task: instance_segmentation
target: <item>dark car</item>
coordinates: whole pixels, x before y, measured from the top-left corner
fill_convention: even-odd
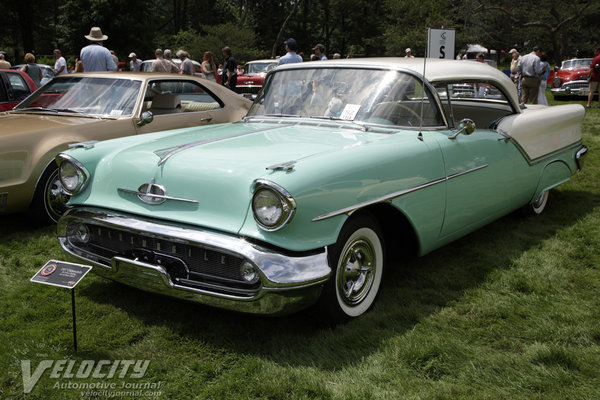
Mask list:
[[[0,69],[0,111],[5,111],[11,109],[37,89],[37,86],[31,78],[27,74],[17,70]]]

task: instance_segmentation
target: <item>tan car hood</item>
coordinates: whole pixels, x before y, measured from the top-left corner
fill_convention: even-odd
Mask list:
[[[41,113],[31,114],[9,112],[0,114],[0,137],[18,134],[29,133],[43,130],[45,131],[56,128],[62,128],[66,126],[77,126],[102,122],[109,120],[75,116],[67,116],[64,114],[56,115]]]

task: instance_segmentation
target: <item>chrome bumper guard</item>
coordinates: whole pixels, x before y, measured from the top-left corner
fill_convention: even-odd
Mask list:
[[[88,207],[69,209],[58,222],[58,239],[63,250],[76,261],[94,265],[92,272],[118,282],[144,290],[234,311],[265,315],[288,314],[309,306],[318,299],[323,285],[329,277],[331,270],[328,265],[326,248],[316,252],[287,255],[261,246],[239,237],[179,224],[154,220]],[[232,288],[223,290],[223,285],[212,285],[208,283],[196,284],[188,279],[182,279],[172,276],[164,265],[160,265],[161,259],[173,258],[167,255],[141,259],[126,252],[114,255],[109,258],[86,250],[70,232],[81,224],[130,235],[136,235],[206,250],[251,263],[256,269],[260,278],[253,290]]]
[[[576,160],[578,168],[578,169],[582,169],[585,159],[589,151],[587,147],[583,146],[577,151],[576,156]]]

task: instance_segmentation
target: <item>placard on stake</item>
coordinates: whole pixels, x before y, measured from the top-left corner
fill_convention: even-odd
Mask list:
[[[76,316],[75,309],[75,287],[93,267],[84,265],[60,261],[50,260],[29,280],[32,282],[40,283],[70,289],[71,293],[72,307],[72,318],[74,350],[77,352]]]

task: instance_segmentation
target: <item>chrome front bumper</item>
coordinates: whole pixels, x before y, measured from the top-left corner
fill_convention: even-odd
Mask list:
[[[72,208],[58,222],[58,238],[61,246],[69,256],[81,263],[94,265],[92,272],[121,283],[148,291],[197,302],[216,307],[242,312],[267,315],[291,313],[311,305],[318,299],[323,285],[329,277],[331,270],[328,265],[326,248],[315,252],[298,254],[283,254],[239,237],[179,224],[153,220],[92,208]],[[175,259],[176,253],[168,254],[171,245],[192,250],[212,254],[222,254],[221,261],[226,258],[251,263],[257,270],[260,278],[252,290],[229,288],[211,283],[193,282],[189,279],[181,279],[171,273],[162,260]],[[80,224],[109,232],[123,240],[123,236],[143,238],[145,248],[138,250],[154,255],[143,259],[126,251],[108,256],[89,250],[77,240],[72,232]]]
[[[589,83],[586,81],[577,80],[579,81],[571,81],[564,84],[559,88],[551,88],[551,92],[553,96],[557,97],[564,96],[587,96],[589,93]]]

